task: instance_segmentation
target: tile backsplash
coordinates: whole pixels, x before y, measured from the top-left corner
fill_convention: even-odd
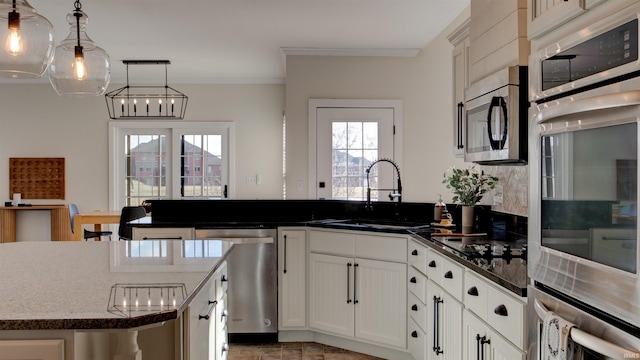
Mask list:
[[[481,166],[480,168],[486,173],[490,174],[499,178],[498,183],[492,194],[492,210],[526,217],[528,216],[528,200],[529,178],[529,170],[528,165],[521,166]]]

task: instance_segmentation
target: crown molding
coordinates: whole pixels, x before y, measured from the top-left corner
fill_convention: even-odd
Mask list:
[[[283,54],[287,56],[291,55],[298,56],[377,56],[400,57],[414,57],[422,50],[414,48],[394,49],[380,49],[340,48],[314,48],[292,47],[282,47],[281,50]]]

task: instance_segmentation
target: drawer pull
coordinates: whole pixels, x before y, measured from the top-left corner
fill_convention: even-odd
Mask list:
[[[429,262],[428,266],[432,268],[435,268],[436,267],[436,263],[433,259],[431,262]]]
[[[417,304],[415,304],[411,306],[411,310],[414,311],[418,311],[418,309]]]
[[[412,277],[410,280],[411,283],[416,284],[417,282],[417,281],[416,277]]]
[[[223,282],[227,282],[228,280],[228,278],[226,274],[225,274],[221,276],[221,281]]]
[[[411,255],[416,256],[418,255],[418,251],[415,249],[414,249],[411,254]]]
[[[207,304],[212,305],[208,311],[206,315],[199,315],[198,319],[200,320],[204,319],[205,320],[209,320],[212,312],[216,306],[218,302],[209,300]]]
[[[412,331],[411,335],[413,338],[417,338],[418,336],[418,335],[417,331]]]
[[[473,286],[472,287],[468,289],[467,294],[473,296],[477,296],[479,295],[477,287]]]
[[[506,306],[502,304],[501,304],[494,309],[494,313],[501,316],[508,316],[508,312]]]
[[[453,279],[453,275],[451,271],[447,271],[444,275],[445,278],[448,279]]]

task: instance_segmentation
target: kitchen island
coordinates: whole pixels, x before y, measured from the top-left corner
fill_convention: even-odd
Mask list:
[[[3,244],[0,253],[0,266],[3,276],[0,294],[0,353],[16,351],[15,359],[33,357],[18,357],[26,351],[37,352],[38,348],[52,350],[62,355],[45,358],[67,360],[85,358],[109,359],[109,352],[94,349],[95,339],[110,333],[118,334],[118,344],[113,359],[142,359],[137,339],[138,331],[161,326],[166,322],[179,320],[178,332],[186,335],[176,337],[180,343],[176,348],[187,347],[189,331],[182,329],[188,326],[182,320],[201,293],[210,291],[212,277],[220,267],[226,265],[224,261],[231,247],[230,243],[218,240],[79,242],[23,242]],[[97,358],[96,350],[101,352]]]

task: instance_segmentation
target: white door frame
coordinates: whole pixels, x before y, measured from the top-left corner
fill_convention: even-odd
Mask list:
[[[380,100],[358,99],[308,99],[308,106],[308,199],[317,199],[317,193],[315,184],[317,183],[316,159],[317,143],[316,139],[317,119],[317,108],[382,108],[393,109],[393,118],[395,130],[395,134],[393,144],[394,160],[398,166],[402,169],[402,161],[403,157],[402,148],[402,138],[403,130],[402,126],[403,118],[403,100]]]

